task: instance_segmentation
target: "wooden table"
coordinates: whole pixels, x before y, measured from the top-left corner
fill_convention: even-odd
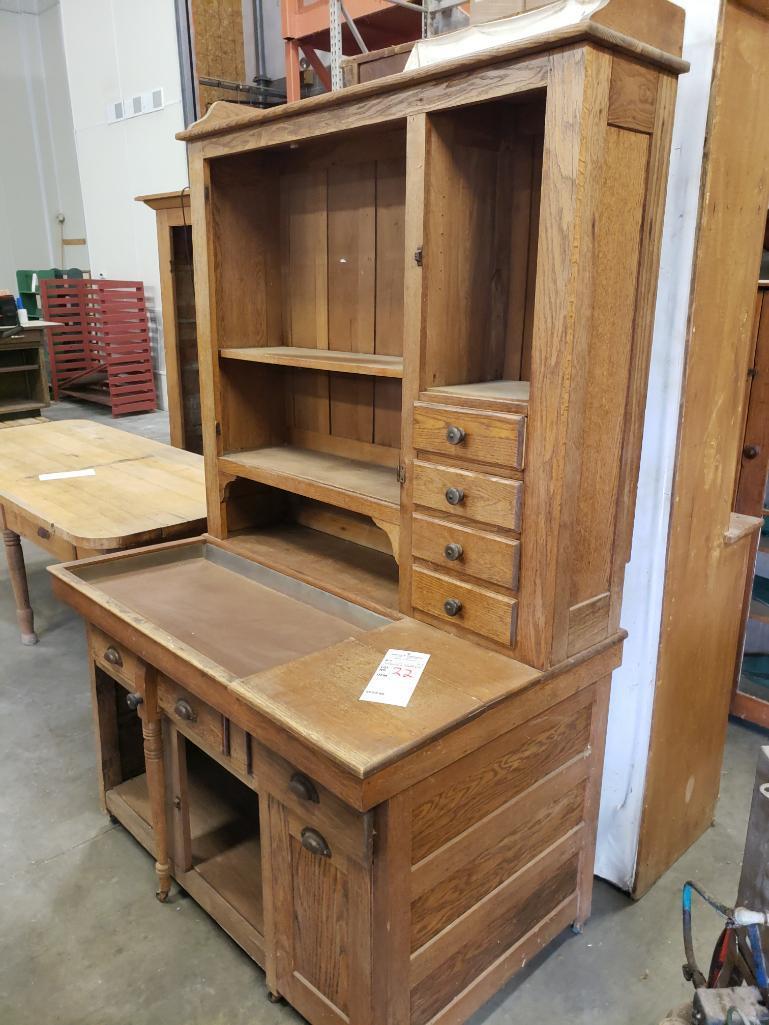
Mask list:
[[[37,643],[20,537],[29,539],[64,561],[197,534],[205,530],[206,516],[202,457],[111,427],[87,421],[73,420],[5,428],[0,447],[0,519],[23,645]],[[40,475],[92,470],[92,474],[41,480]]]

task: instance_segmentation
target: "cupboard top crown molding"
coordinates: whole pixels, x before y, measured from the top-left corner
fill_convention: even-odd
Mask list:
[[[684,28],[684,10],[668,0],[646,0],[642,5],[635,0],[609,0],[606,5],[578,24],[544,32],[536,36],[427,67],[388,76],[340,90],[264,110],[225,101],[214,102],[203,117],[175,137],[181,141],[197,142],[250,126],[262,126],[278,120],[285,121],[297,115],[320,114],[340,106],[371,97],[382,97],[424,82],[451,77],[519,58],[528,58],[564,47],[593,44],[678,75],[689,71],[690,64],[681,58]]]

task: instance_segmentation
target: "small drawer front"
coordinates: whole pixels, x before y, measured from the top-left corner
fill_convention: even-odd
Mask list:
[[[305,828],[320,836],[333,852],[338,851],[365,865],[371,861],[373,849],[373,827],[371,814],[359,812],[351,808],[333,794],[252,737],[251,741],[253,774],[259,789],[265,789],[292,813]]]
[[[158,679],[158,702],[161,709],[181,732],[203,748],[207,748],[216,754],[225,756],[229,754],[228,732],[225,718],[217,711],[165,676]]]
[[[452,577],[415,567],[413,572],[412,595],[413,605],[418,609],[448,623],[452,623],[505,645],[513,645],[515,640],[517,600],[458,580]]]
[[[415,460],[414,465],[414,501],[416,505],[435,510],[452,519],[456,517],[480,522],[514,531],[520,531],[523,482]]]
[[[89,631],[89,640],[91,655],[94,661],[112,677],[118,680],[131,690],[140,692],[143,688],[143,676],[138,671],[139,661],[136,655],[121,644],[97,628],[90,626]]]
[[[447,455],[518,470],[523,470],[526,417],[519,415],[510,415],[494,413],[479,413],[460,408],[437,406],[427,403],[416,403],[414,409],[414,446],[417,450]]]
[[[518,587],[518,575],[520,552],[520,542],[515,539],[488,533],[472,528],[416,514],[413,519],[412,552],[415,557],[433,563],[444,572],[475,577],[516,591]]]

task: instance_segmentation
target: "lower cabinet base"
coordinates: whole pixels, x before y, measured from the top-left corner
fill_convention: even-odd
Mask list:
[[[589,917],[597,813],[610,678],[601,662],[594,680],[582,667],[573,687],[561,675],[517,696],[467,742],[455,743],[454,757],[367,812],[356,811],[253,737],[240,735],[211,708],[177,724],[157,706],[163,745],[163,797],[152,800],[141,760],[141,734],[124,706],[125,684],[94,667],[95,701],[105,807],[157,858],[165,843],[173,877],[265,971],[268,994],[282,996],[314,1025],[460,1025],[562,930]],[[144,678],[144,709],[152,708],[153,671]],[[164,803],[165,815],[160,831],[153,817]]]

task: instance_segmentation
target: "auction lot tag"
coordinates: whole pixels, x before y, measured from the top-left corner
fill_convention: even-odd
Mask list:
[[[429,654],[398,649],[389,649],[361,695],[359,700],[406,707],[429,659]]]

